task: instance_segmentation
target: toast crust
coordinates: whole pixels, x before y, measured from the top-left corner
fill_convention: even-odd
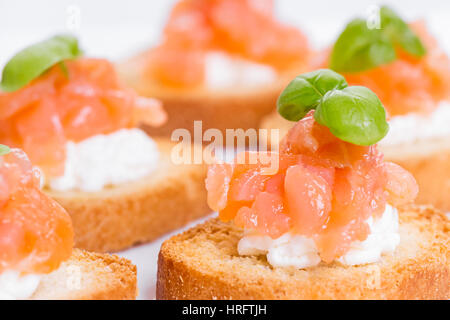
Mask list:
[[[430,204],[445,212],[450,212],[450,137],[446,137],[442,139],[430,139],[423,141],[406,144],[390,146],[385,146],[379,145],[380,150],[383,152],[386,160],[394,162],[398,164],[413,174],[419,186],[419,193],[415,203],[422,204]],[[259,128],[270,129],[280,128],[280,137],[284,136],[294,123],[283,119],[278,113],[274,112],[264,118]],[[276,145],[279,141],[270,141],[270,134],[268,144]]]
[[[251,128],[257,129],[261,119],[272,111],[279,95],[290,80],[305,69],[305,65],[292,67],[292,71],[282,74],[279,79],[273,83],[258,86],[238,87],[211,90],[205,87],[190,89],[164,87],[142,76],[142,66],[144,62],[145,56],[141,54],[118,66],[118,70],[121,77],[127,85],[134,88],[141,95],[155,98],[162,101],[164,108],[167,112],[169,121],[160,128],[144,127],[151,136],[170,136],[175,129],[186,128],[193,134],[193,122],[201,119],[203,130],[212,128],[221,130],[224,134],[226,129],[232,129],[241,128],[245,130]]]
[[[166,233],[179,228],[191,221],[210,213],[206,200],[206,191],[204,185],[204,180],[206,176],[206,165],[174,165],[169,155],[174,144],[167,140],[157,140],[161,156],[159,167],[147,177],[136,182],[132,182],[95,192],[83,192],[79,191],[61,192],[46,190],[46,192],[64,207],[71,216],[75,233],[75,247],[97,252],[115,252],[139,243],[147,242],[157,238]]]
[[[136,267],[129,260],[113,255],[93,253],[87,252],[82,250],[74,249],[72,256],[60,266],[58,270],[44,276],[36,291],[31,298],[34,300],[134,300],[137,296],[137,274]]]
[[[409,206],[399,210],[400,222],[401,242],[394,255],[384,255],[379,263],[357,266],[343,266],[337,263],[329,265],[322,263],[318,266],[304,270],[298,270],[294,268],[272,268],[263,256],[239,256],[237,252],[237,244],[242,235],[242,231],[231,224],[221,222],[216,218],[174,237],[163,243],[159,256],[156,299],[343,299],[450,299],[449,232],[450,228],[449,221],[444,214],[430,207]]]

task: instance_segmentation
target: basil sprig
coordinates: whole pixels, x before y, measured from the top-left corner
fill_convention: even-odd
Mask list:
[[[400,47],[413,56],[420,57],[426,54],[426,50],[420,39],[411,29],[406,22],[401,19],[394,11],[384,5],[380,10],[380,29],[369,29],[365,20],[361,19],[355,19],[348,24],[337,40],[333,48],[330,58],[330,68],[338,72],[358,72],[367,70],[394,61],[397,57],[395,48]]]
[[[0,156],[2,156],[8,154],[10,152],[10,148],[7,146],[0,144]]]
[[[366,146],[374,144],[381,140],[387,133],[389,128],[384,107],[376,95],[369,88],[358,86],[348,86],[344,78],[336,72],[326,69],[316,71],[300,75],[293,80],[280,95],[277,102],[277,109],[281,116],[290,121],[297,121],[303,118],[310,110],[315,109],[314,118],[318,123],[328,127],[333,134],[340,139],[354,144]]]
[[[322,69],[300,75],[290,82],[279,97],[277,103],[278,112],[287,119],[293,121],[297,121],[303,118],[310,110],[315,109],[325,94],[327,92],[334,89],[341,89],[347,87],[347,83],[344,77],[328,69]]]
[[[0,90],[7,92],[15,91],[23,87],[54,65],[68,59],[73,59],[83,54],[78,45],[78,41],[74,36],[68,35],[58,35],[49,39],[30,46],[17,53],[5,66],[2,73],[2,80],[0,86]]]

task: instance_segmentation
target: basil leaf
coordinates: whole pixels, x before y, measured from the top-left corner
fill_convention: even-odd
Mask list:
[[[0,156],[2,156],[8,154],[10,152],[10,148],[7,146],[0,144]]]
[[[423,56],[426,52],[425,48],[419,38],[401,18],[397,14],[387,7],[382,7],[380,10],[380,29],[369,29],[365,20],[361,19],[355,19],[348,24],[335,43],[330,58],[330,68],[339,72],[359,72],[371,69],[378,66],[392,62],[397,58],[395,48],[400,47],[409,53],[418,56]]]
[[[379,141],[387,134],[389,127],[387,123],[385,109],[375,93],[364,87],[356,86],[348,87],[344,77],[333,71],[325,69],[303,74],[295,78],[280,95],[277,102],[278,112],[285,118],[292,121],[297,121],[301,119],[312,109],[316,109],[314,116],[317,122],[328,127],[333,134],[342,140],[359,145],[370,145]]]
[[[385,6],[380,8],[380,19],[381,27],[385,29],[384,33],[388,34],[390,39],[397,45],[398,45],[402,48],[407,52],[413,55],[418,57],[422,56],[426,54],[426,50],[420,39],[411,29],[406,22],[403,21],[394,11],[387,7]]]
[[[345,30],[339,37],[335,44],[330,57],[330,65],[331,69],[342,72],[355,72],[367,70],[375,67],[381,64],[392,62],[396,59],[395,49],[387,37],[379,33],[379,30],[374,29],[372,30],[367,28],[366,20],[356,19],[348,24]]]
[[[368,146],[376,143],[382,139],[388,132],[389,126],[386,120],[386,115],[385,110],[381,102],[376,95],[370,89],[360,86],[352,86],[339,90],[334,90],[327,92],[317,107],[314,116],[316,121],[320,124],[327,126],[334,135],[342,140],[358,145]]]
[[[77,39],[73,36],[69,35],[58,35],[49,39],[30,46],[17,53],[6,65],[3,70],[2,79],[0,86],[1,90],[8,92],[14,91],[20,89],[39,76],[48,69],[57,63],[69,59],[73,59],[77,57],[82,53],[79,48]]]
[[[280,115],[286,119],[292,121],[297,121],[303,118],[310,110],[315,109],[326,92],[336,89],[341,89],[347,87],[347,84],[344,77],[334,71],[326,69],[319,70],[303,74],[297,77],[292,81],[288,85],[281,94],[277,101],[277,109]]]

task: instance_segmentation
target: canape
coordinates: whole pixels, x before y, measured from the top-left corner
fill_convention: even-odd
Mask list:
[[[26,48],[11,59],[4,68],[0,96],[0,142],[9,146],[22,148],[41,171],[44,178],[44,190],[61,204],[71,215],[75,232],[75,247],[101,252],[121,250],[134,244],[149,241],[209,212],[203,182],[207,169],[202,165],[175,165],[171,158],[172,143],[167,139],[154,140],[137,126],[142,123],[158,126],[165,121],[166,115],[158,100],[138,96],[134,91],[122,85],[112,64],[108,60],[80,57],[81,53],[76,39],[71,36],[57,36]]]
[[[155,97],[162,101],[169,116],[168,122],[157,130],[148,128],[150,133],[170,135],[174,129],[185,128],[193,130],[193,120],[202,120],[204,129],[214,128],[222,130],[238,128],[256,128],[262,117],[271,111],[278,95],[293,76],[304,70],[310,57],[310,51],[305,36],[297,29],[281,24],[274,16],[272,0],[253,1],[245,0],[182,0],[177,3],[173,9],[163,33],[163,38],[160,44],[120,65],[119,69],[125,81],[141,95]]]
[[[219,217],[166,241],[160,251],[158,266],[157,298],[162,299],[446,299],[450,298],[449,223],[444,214],[432,208],[421,207],[410,204],[417,195],[418,187],[412,175],[398,165],[384,160],[375,143],[382,139],[388,131],[384,108],[375,94],[363,86],[348,86],[343,77],[330,70],[320,70],[298,76],[305,81],[298,81],[295,89],[288,89],[294,98],[279,109],[283,116],[299,120],[283,139],[278,154],[246,152],[231,163],[218,163],[209,167],[206,183],[210,207],[219,212]],[[279,170],[272,170],[275,162]]]
[[[427,30],[423,21],[412,23],[408,26],[395,13],[383,6],[380,11],[381,29],[370,30],[362,19],[356,19],[349,23],[334,45],[331,53],[325,53],[327,61],[321,64],[330,66],[334,70],[344,74],[349,84],[366,86],[376,93],[386,107],[389,116],[390,132],[379,144],[387,159],[394,161],[410,171],[415,177],[420,187],[420,191],[417,199],[418,203],[431,204],[445,211],[450,211],[450,134],[450,67],[450,60]],[[280,128],[280,137],[295,124],[274,112],[263,120],[260,127],[265,128]],[[376,39],[381,39],[390,29],[395,40],[376,43]],[[360,48],[360,56],[356,51]]]
[[[137,294],[136,277],[136,267],[127,260],[112,255],[91,253],[73,248],[73,231],[70,216],[59,204],[40,190],[41,178],[39,170],[33,168],[25,153],[19,149],[10,149],[0,144],[0,299],[135,299]]]

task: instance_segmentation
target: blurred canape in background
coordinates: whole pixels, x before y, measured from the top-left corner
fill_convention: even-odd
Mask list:
[[[329,67],[344,75],[350,85],[362,85],[374,90],[386,108],[390,127],[389,133],[379,144],[387,159],[396,162],[413,173],[420,186],[420,190],[417,202],[423,204],[432,204],[445,211],[450,211],[450,136],[450,60],[433,35],[428,31],[425,21],[418,21],[407,24],[394,12],[386,6],[380,9],[380,28],[371,30],[364,19],[354,19],[348,24],[331,49],[325,49],[319,57],[322,61],[317,64],[322,67]],[[262,120],[260,127],[268,129],[281,129],[280,138],[296,123],[284,119],[275,111]],[[393,34],[392,39],[384,43],[387,31]],[[278,141],[270,141],[273,146]]]
[[[162,42],[119,66],[119,70],[124,80],[142,95],[156,97],[162,101],[169,115],[169,122],[161,128],[146,128],[153,134],[170,135],[174,129],[185,128],[193,130],[193,120],[202,120],[203,130],[214,128],[221,130],[237,128],[256,128],[261,118],[272,110],[278,96],[282,89],[293,76],[307,69],[312,56],[312,52],[306,38],[302,32],[277,20],[274,15],[273,1],[229,0],[202,1],[182,0],[174,6],[164,29]]]

